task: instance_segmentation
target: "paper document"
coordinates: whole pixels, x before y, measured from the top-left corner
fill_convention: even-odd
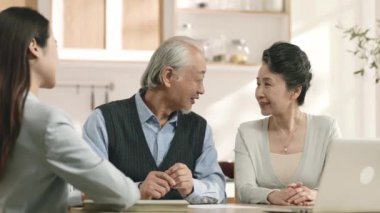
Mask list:
[[[259,207],[248,205],[230,204],[213,204],[209,205],[189,205],[188,208],[203,209],[244,209],[255,208],[259,208]]]

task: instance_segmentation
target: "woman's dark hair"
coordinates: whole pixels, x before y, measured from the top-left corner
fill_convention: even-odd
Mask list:
[[[22,7],[11,7],[0,12],[0,176],[4,173],[5,167],[20,131],[22,120],[25,101],[31,83],[30,75],[31,77],[28,57],[28,47],[34,38],[40,47],[45,47],[49,36],[49,21],[39,13],[33,9]]]
[[[298,46],[289,43],[283,42],[275,42],[271,47],[263,51],[262,61],[268,66],[269,70],[275,73],[282,75],[286,83],[288,89],[290,90],[300,86],[302,87],[301,93],[297,99],[297,103],[300,105],[304,104],[305,96],[307,91],[310,86],[310,82],[312,78],[312,73],[310,72],[311,66],[307,56],[305,52],[301,50]]]

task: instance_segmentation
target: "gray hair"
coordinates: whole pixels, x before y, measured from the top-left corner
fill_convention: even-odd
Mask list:
[[[179,70],[184,67],[188,65],[190,56],[191,50],[199,52],[203,55],[204,53],[202,45],[200,42],[189,37],[183,36],[175,36],[167,40],[162,43],[152,56],[146,69],[142,76],[140,84],[142,89],[152,89],[162,84],[162,70],[167,66],[169,66],[176,70]]]

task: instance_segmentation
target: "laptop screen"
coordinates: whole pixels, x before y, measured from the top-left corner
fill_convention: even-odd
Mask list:
[[[380,211],[380,139],[337,139],[330,145],[323,173],[321,179],[318,195],[313,212],[325,211],[344,212],[359,212]]]

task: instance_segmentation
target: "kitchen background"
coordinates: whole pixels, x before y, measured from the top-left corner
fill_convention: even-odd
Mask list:
[[[0,9],[13,5],[28,5],[36,8],[52,20],[54,33],[58,41],[60,60],[57,75],[57,87],[51,90],[42,90],[39,95],[42,100],[65,110],[71,117],[79,132],[85,120],[94,107],[105,102],[129,97],[137,92],[141,75],[152,52],[162,40],[173,35],[188,35],[203,41],[209,63],[205,81],[206,92],[194,105],[193,110],[206,118],[213,129],[214,137],[219,155],[219,160],[232,161],[234,157],[233,148],[237,128],[241,122],[261,118],[260,112],[254,97],[255,81],[262,51],[276,41],[280,40],[289,41],[300,46],[308,55],[312,63],[313,81],[302,110],[309,113],[330,115],[337,119],[344,137],[380,137],[380,83],[375,84],[371,74],[361,77],[352,73],[362,66],[362,62],[346,51],[354,46],[343,37],[342,31],[336,25],[347,27],[357,25],[370,28],[376,33],[376,19],[380,19],[380,0],[325,0],[313,1],[291,0],[123,0],[0,0]]]

